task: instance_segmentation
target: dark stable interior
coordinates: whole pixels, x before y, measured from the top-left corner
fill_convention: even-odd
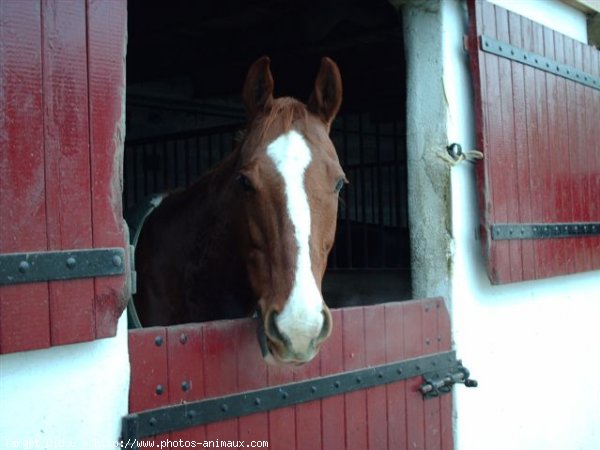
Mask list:
[[[321,57],[327,56],[335,60],[343,74],[344,100],[331,134],[344,169],[350,182],[341,195],[336,243],[331,253],[323,287],[324,298],[331,307],[351,306],[411,298],[405,142],[405,82],[404,49],[401,16],[387,0],[324,1],[290,2],[279,1],[205,0],[201,2],[150,2],[142,0],[128,0],[128,25],[125,164],[124,173],[124,207],[129,209],[150,194],[188,185],[231,150],[235,136],[245,119],[240,93],[248,68],[254,60],[263,55],[270,56],[276,96],[292,96],[304,101],[308,100]]]

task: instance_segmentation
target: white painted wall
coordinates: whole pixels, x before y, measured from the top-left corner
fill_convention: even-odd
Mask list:
[[[533,450],[600,449],[600,353],[597,348],[600,341],[600,271],[531,282],[518,283],[502,286],[492,286],[487,277],[479,243],[475,239],[478,217],[474,170],[470,162],[452,168],[451,183],[453,257],[451,280],[451,305],[454,339],[457,352],[479,383],[478,389],[457,388],[455,392],[456,408],[456,449],[461,450]],[[459,142],[466,150],[474,146],[474,128],[468,59],[462,48],[462,37],[467,31],[467,18],[464,3],[454,0],[445,0],[442,4],[443,77],[447,102],[447,126],[448,142]],[[493,0],[506,6],[526,5],[520,13],[565,32],[565,24],[570,24],[568,34],[582,38],[585,34],[585,21],[572,19],[581,14],[555,1],[527,1]]]
[[[128,411],[129,366],[126,313],[119,320],[117,337],[113,338],[41,350],[4,355],[0,356],[0,449],[40,449],[44,448],[73,449],[113,449],[121,431],[121,419]]]

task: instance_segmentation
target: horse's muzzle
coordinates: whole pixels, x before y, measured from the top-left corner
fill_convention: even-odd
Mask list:
[[[275,365],[287,364],[300,365],[309,362],[317,355],[321,345],[331,335],[332,325],[332,318],[329,309],[324,305],[323,312],[323,325],[318,336],[312,339],[308,348],[305,352],[300,352],[294,351],[292,342],[279,331],[275,320],[277,316],[277,312],[273,310],[268,311],[266,317],[262,314],[261,308],[257,308],[257,336],[262,355],[266,362]]]

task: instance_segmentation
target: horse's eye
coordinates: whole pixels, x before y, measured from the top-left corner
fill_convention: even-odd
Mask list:
[[[340,178],[337,182],[335,188],[335,193],[339,193],[342,189],[346,183],[346,179],[344,178]]]
[[[246,175],[242,174],[238,174],[236,180],[245,192],[253,192],[254,190],[254,186],[253,186],[251,181],[250,180]]]

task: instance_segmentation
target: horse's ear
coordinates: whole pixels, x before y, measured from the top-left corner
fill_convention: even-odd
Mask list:
[[[322,58],[320,68],[315,81],[314,89],[308,101],[308,110],[317,115],[318,115],[327,126],[329,128],[337,113],[341,105],[342,99],[342,82],[340,72],[336,63],[328,57]]]
[[[250,117],[252,117],[262,110],[270,108],[273,98],[273,90],[274,84],[272,75],[270,69],[270,58],[264,55],[253,63],[248,72],[244,85],[242,95],[244,104]]]

